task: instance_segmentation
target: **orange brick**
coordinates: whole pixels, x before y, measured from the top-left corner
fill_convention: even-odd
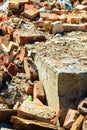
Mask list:
[[[7,26],[7,30],[8,34],[12,35],[14,30],[13,27],[9,26]]]
[[[7,21],[8,21],[8,17],[7,16],[3,16],[5,17],[2,17],[2,22]]]
[[[34,5],[32,4],[25,4],[24,6],[24,10],[26,10],[34,8]]]
[[[36,8],[31,8],[27,10],[26,9],[23,13],[23,16],[29,19],[33,19],[39,14],[39,10]]]
[[[34,99],[38,98],[39,100],[44,101],[45,97],[44,88],[42,81],[35,81],[34,84],[33,97]]]

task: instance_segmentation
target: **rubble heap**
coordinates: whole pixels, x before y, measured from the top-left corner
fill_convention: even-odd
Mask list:
[[[36,53],[43,58],[45,57],[47,62],[51,62],[49,60],[53,61],[52,67],[56,67],[57,71],[61,71],[64,64],[64,69],[71,67],[66,57],[71,58],[71,57],[76,58],[80,58],[80,53],[84,54],[85,44],[87,40],[85,36],[84,41],[80,38],[79,39],[82,43],[82,51],[79,47],[78,42],[76,44],[72,44],[74,40],[70,34],[75,33],[70,31],[76,31],[76,37],[75,41],[78,40],[78,34],[83,36],[87,34],[87,0],[79,1],[63,2],[54,0],[52,1],[42,1],[36,0],[38,1],[28,0],[8,0],[6,1],[0,1],[0,43],[0,123],[9,123],[5,126],[2,126],[5,124],[1,124],[1,129],[11,129],[24,130],[31,129],[31,130],[35,129],[59,130],[66,129],[75,130],[79,129],[85,130],[87,120],[86,115],[87,101],[83,102],[78,106],[77,110],[69,109],[67,112],[65,120],[61,127],[58,121],[59,117],[63,114],[59,108],[55,108],[48,106],[46,97],[47,97],[44,87],[44,85],[39,76],[37,67],[35,63],[35,57]],[[72,65],[74,61],[77,64],[76,60],[72,60]],[[71,49],[75,46],[76,50]],[[14,124],[11,128],[10,123]],[[78,49],[80,52],[76,53]],[[69,36],[72,39],[68,39]],[[78,63],[79,68],[81,67]],[[64,60],[64,56],[66,56]],[[72,33],[65,33],[70,32]],[[57,61],[59,62],[54,62]],[[82,124],[83,121],[83,126]]]

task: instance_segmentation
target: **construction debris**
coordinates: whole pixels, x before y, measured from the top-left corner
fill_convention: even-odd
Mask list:
[[[0,3],[0,125],[0,130],[35,130],[35,129],[42,130],[62,130],[66,129],[71,130],[87,130],[87,116],[86,118],[87,110],[87,96],[85,90],[81,88],[80,79],[82,77],[82,74],[78,80],[78,76],[73,75],[72,77],[75,79],[73,86],[69,92],[72,82],[71,78],[69,84],[66,77],[67,87],[64,83],[65,79],[63,78],[58,79],[60,75],[56,76],[58,71],[64,73],[64,75],[67,69],[69,71],[67,73],[71,72],[77,73],[83,67],[84,72],[87,65],[87,59],[86,55],[87,51],[87,1],[85,0],[30,0],[1,0]],[[41,57],[42,63],[40,62],[37,66],[39,59],[35,57],[37,55]],[[60,81],[65,87],[65,89],[59,87]],[[80,87],[80,88],[74,89],[78,81]],[[48,70],[47,67],[54,69],[52,71]],[[53,105],[55,101],[57,105]],[[42,70],[39,73],[38,69]],[[49,92],[49,98],[47,94],[48,94]],[[81,96],[85,94],[86,96]],[[46,66],[44,63],[45,60]]]

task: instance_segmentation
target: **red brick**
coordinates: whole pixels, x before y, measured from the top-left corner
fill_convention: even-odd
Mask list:
[[[35,81],[34,84],[33,97],[34,99],[38,98],[39,100],[44,101],[45,97],[44,88],[42,81]]]
[[[36,8],[31,8],[27,10],[26,9],[23,13],[23,16],[29,19],[33,19],[39,14],[39,10]]]
[[[7,21],[8,21],[8,17],[7,16],[3,16],[5,17],[2,17],[2,22]]]
[[[30,42],[39,41],[46,40],[46,38],[44,34],[36,33],[30,33],[28,29],[25,30],[25,31],[21,29],[22,30],[18,30],[14,31],[13,36],[15,40],[16,38],[16,42],[22,44],[20,43]]]
[[[12,63],[10,63],[7,68],[8,72],[13,76],[15,76],[19,71],[18,67],[14,64]]]
[[[37,21],[33,23],[36,25],[34,26],[39,27],[43,27],[43,25],[44,21]]]
[[[13,27],[9,26],[7,26],[7,30],[8,34],[12,35],[14,30]]]
[[[35,66],[33,61],[29,59],[25,58],[24,59],[24,67],[26,75],[30,80],[31,78],[31,81],[36,81],[34,80],[38,79],[38,76],[36,68],[35,67],[37,66]]]

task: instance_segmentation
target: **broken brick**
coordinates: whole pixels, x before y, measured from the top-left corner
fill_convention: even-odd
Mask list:
[[[80,130],[81,128],[82,123],[84,119],[84,116],[83,115],[79,115],[79,116],[73,124],[70,130],[76,130],[76,129]]]
[[[44,19],[44,20],[57,21],[58,19],[58,15],[54,13],[40,13],[40,17]]]
[[[82,23],[82,17],[72,16],[73,17],[69,17],[67,20],[68,23],[71,24],[78,24]]]
[[[13,76],[15,76],[19,71],[18,67],[14,64],[12,63],[10,63],[7,68],[8,72]]]
[[[18,47],[17,43],[16,43],[12,41],[10,41],[8,47],[9,52],[13,51],[15,48],[17,51]]]
[[[61,128],[58,129],[57,126],[53,125],[43,122],[34,120],[31,120],[27,119],[29,120],[21,118],[16,116],[12,116],[11,121],[14,125],[14,128],[18,130],[24,129],[25,130],[29,130],[27,129],[34,130],[36,129],[41,130],[58,130]]]
[[[25,100],[19,108],[18,111],[18,116],[26,119],[31,119],[41,121],[48,123],[52,123],[50,121],[54,118],[56,117],[56,112],[53,108],[43,105],[42,106],[34,103],[35,102],[33,102],[26,100]]]
[[[16,42],[20,43],[18,44],[30,42],[39,41],[46,40],[46,38],[44,34],[36,33],[30,33],[28,29],[26,30],[18,30],[14,31],[13,36],[15,40],[16,38]]]
[[[54,34],[58,33],[62,33],[64,30],[63,26],[61,21],[57,21],[52,23],[51,24],[51,32]]]
[[[33,97],[34,99],[38,98],[39,100],[44,101],[45,97],[44,88],[43,83],[40,81],[35,81],[34,84]]]
[[[27,10],[26,9],[23,13],[23,16],[29,19],[33,19],[39,14],[39,10],[36,8],[32,8]]]
[[[63,126],[64,128],[69,129],[70,129],[73,123],[74,123],[78,116],[79,112],[77,110],[69,109],[66,116]]]

